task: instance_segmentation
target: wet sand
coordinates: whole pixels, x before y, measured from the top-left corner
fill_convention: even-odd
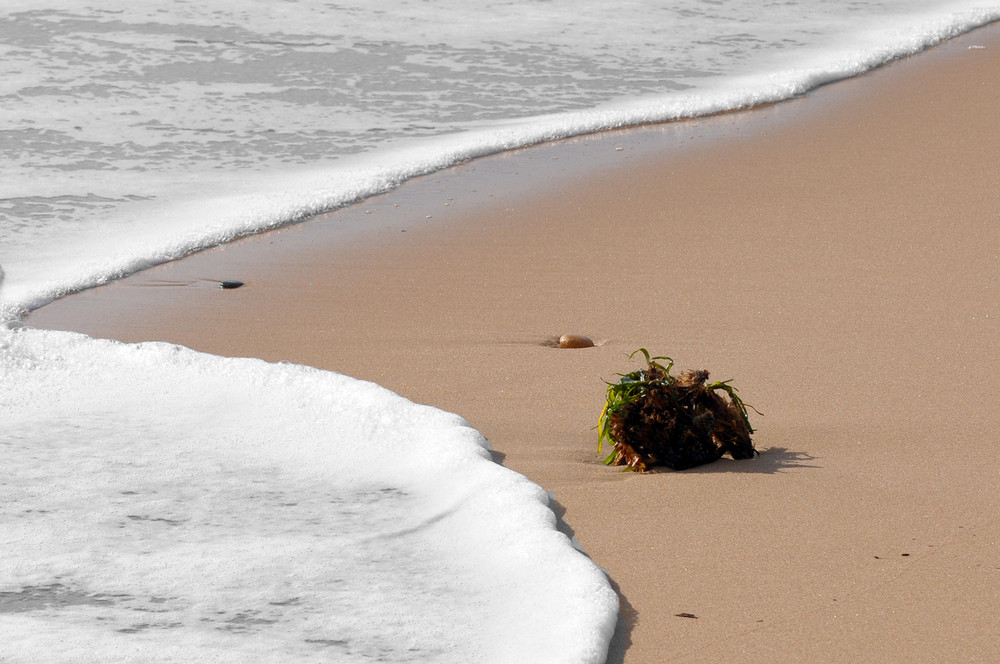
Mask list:
[[[554,492],[565,521],[591,557],[608,572],[622,599],[622,616],[609,662],[706,662],[1000,661],[1000,476],[995,463],[1000,421],[1000,90],[1000,29],[994,25],[861,77],[823,87],[802,99],[741,113],[563,141],[474,161],[410,183],[392,193],[299,225],[198,254],[48,305],[30,315],[27,324],[131,341],[166,340],[210,353],[303,363],[374,381],[413,400],[459,413],[489,438],[503,463]],[[639,346],[734,383],[763,416],[753,416],[759,459],[727,460],[686,472],[626,473],[600,465],[594,427],[603,403],[604,382],[639,365],[626,357]],[[550,346],[563,333],[588,334],[598,346],[571,350]],[[224,278],[246,282],[240,289],[219,289]]]

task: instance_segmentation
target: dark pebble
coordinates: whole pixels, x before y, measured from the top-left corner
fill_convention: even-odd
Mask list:
[[[226,289],[235,289],[240,287],[244,285],[244,283],[240,281],[234,280],[227,280],[221,282],[221,288]]]

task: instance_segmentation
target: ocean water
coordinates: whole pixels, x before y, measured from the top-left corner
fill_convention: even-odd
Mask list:
[[[0,531],[7,545],[0,562],[0,661],[240,661],[603,662],[618,604],[602,571],[559,532],[545,490],[489,461],[488,443],[457,416],[413,404],[374,385],[307,368],[219,358],[159,344],[126,345],[31,329],[20,324],[23,313],[52,299],[235,237],[302,220],[468,158],[555,138],[632,124],[696,116],[800,95],[820,84],[856,74],[1000,17],[1000,3],[938,0],[675,0],[608,3],[584,0],[425,1],[195,0],[5,0],[0,13],[0,326]]]

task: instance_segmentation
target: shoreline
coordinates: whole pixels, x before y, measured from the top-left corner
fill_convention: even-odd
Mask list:
[[[587,135],[482,158],[404,184],[393,192],[326,215],[151,268],[119,282],[56,301],[29,314],[26,324],[130,341],[165,340],[213,353],[304,363],[376,382],[415,401],[460,414],[489,439],[502,462],[554,493],[566,524],[596,563],[607,570],[622,600],[623,617],[609,662],[917,660],[929,656],[1000,658],[1000,647],[988,635],[998,629],[998,481],[987,461],[1000,420],[988,396],[1000,385],[991,371],[998,357],[998,172],[1000,29],[995,23],[853,79],[825,85],[803,98],[729,115]],[[604,398],[603,381],[637,367],[626,355],[641,346],[733,382],[764,417],[753,417],[760,458],[674,473],[627,474],[600,465],[594,428]],[[600,342],[596,348],[565,351],[545,345],[563,333],[585,334]],[[216,288],[226,278],[246,282],[239,290]]]

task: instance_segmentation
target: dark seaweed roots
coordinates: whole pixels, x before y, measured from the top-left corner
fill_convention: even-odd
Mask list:
[[[647,367],[622,376],[618,383],[608,385],[607,400],[599,422],[599,453],[604,439],[612,443],[612,452],[605,460],[606,465],[622,465],[641,472],[653,466],[663,466],[675,470],[682,470],[714,461],[728,453],[735,459],[749,459],[757,454],[751,440],[752,429],[747,414],[747,406],[727,380],[708,384],[708,371],[685,371],[676,377],[669,374],[674,361],[666,357],[651,358],[645,349],[639,349],[646,359]],[[667,360],[665,367],[656,360]]]

